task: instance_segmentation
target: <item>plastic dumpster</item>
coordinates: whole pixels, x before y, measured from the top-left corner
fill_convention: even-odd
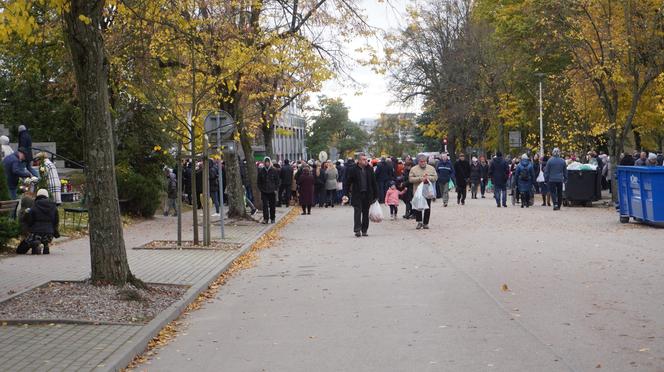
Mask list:
[[[588,204],[601,199],[601,180],[600,173],[596,170],[568,170],[568,180],[565,187],[564,197],[566,204],[575,203]]]
[[[660,224],[664,223],[664,167],[619,166],[617,173],[617,183],[618,189],[620,221],[625,224],[632,218],[640,222],[646,222]]]

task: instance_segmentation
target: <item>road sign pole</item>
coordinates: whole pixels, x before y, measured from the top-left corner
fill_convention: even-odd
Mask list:
[[[220,218],[221,240],[225,239],[224,222],[224,213],[225,215],[224,206],[223,179],[222,174],[223,176],[223,170],[222,166],[221,161],[218,163],[219,173],[218,177],[219,181],[219,189],[220,211]],[[217,131],[216,129],[217,136],[217,149],[222,153],[221,141],[221,137],[220,118],[218,114],[216,119],[217,123]]]

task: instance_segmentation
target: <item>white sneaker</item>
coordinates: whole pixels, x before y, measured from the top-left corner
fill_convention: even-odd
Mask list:
[[[217,217],[221,214],[217,213],[213,213],[212,215],[213,217]]]

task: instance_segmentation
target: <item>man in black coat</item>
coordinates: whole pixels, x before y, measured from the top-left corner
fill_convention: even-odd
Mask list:
[[[271,223],[275,223],[276,213],[276,193],[280,186],[280,178],[277,169],[273,167],[270,158],[266,157],[264,160],[264,167],[258,170],[257,184],[258,188],[261,192],[263,207],[263,224]]]
[[[346,172],[346,180],[344,184],[344,188],[346,195],[350,195],[351,203],[354,209],[354,231],[356,237],[364,236],[368,236],[367,232],[369,225],[369,208],[377,199],[379,190],[375,175],[372,168],[368,163],[366,155],[360,154],[356,165],[350,167]]]
[[[454,173],[456,178],[457,204],[465,205],[466,194],[470,177],[471,168],[470,167],[470,163],[465,159],[465,155],[461,153],[458,160],[454,163]]]
[[[502,202],[502,207],[507,207],[506,197],[506,187],[509,176],[509,166],[503,157],[502,153],[499,151],[496,156],[492,161],[489,168],[489,176],[492,181],[494,188],[494,196],[498,207],[500,207]]]
[[[293,169],[288,159],[285,159],[280,171],[280,176],[281,184],[279,188],[279,206],[285,205],[288,206],[291,198],[291,190],[293,179]]]

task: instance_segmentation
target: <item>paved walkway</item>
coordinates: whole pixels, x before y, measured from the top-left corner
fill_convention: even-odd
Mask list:
[[[51,325],[0,326],[0,371],[38,371],[103,370],[107,367],[104,363],[122,346],[129,342],[144,327],[139,325],[92,325],[55,324]],[[154,240],[176,240],[176,218],[160,217],[128,227],[124,232],[129,263],[133,273],[146,282],[193,285],[216,275],[220,268],[237,257],[239,249],[230,251],[214,250],[159,250],[131,249]],[[19,256],[0,259],[0,301],[24,290],[38,286],[52,280],[81,280],[89,277],[90,267],[89,246],[87,238],[59,243],[51,248],[51,254],[47,256]],[[267,227],[258,223],[242,222],[226,226],[226,242],[244,244],[255,240]],[[183,239],[192,239],[191,213],[183,215]],[[212,230],[212,239],[220,239],[218,226]],[[279,208],[278,218],[282,217],[288,209]]]
[[[664,371],[664,252],[662,248],[662,230],[638,225],[621,225],[614,211],[604,208],[565,208],[557,213],[545,207],[499,209],[488,200],[468,200],[464,207],[453,204],[445,209],[437,202],[432,213],[431,230],[416,231],[414,221],[388,221],[370,226],[368,239],[353,237],[351,208],[314,209],[311,216],[301,216],[283,231],[284,238],[270,249],[261,251],[258,265],[231,279],[219,292],[216,298],[185,318],[185,330],[139,370],[156,371],[591,371]]]

